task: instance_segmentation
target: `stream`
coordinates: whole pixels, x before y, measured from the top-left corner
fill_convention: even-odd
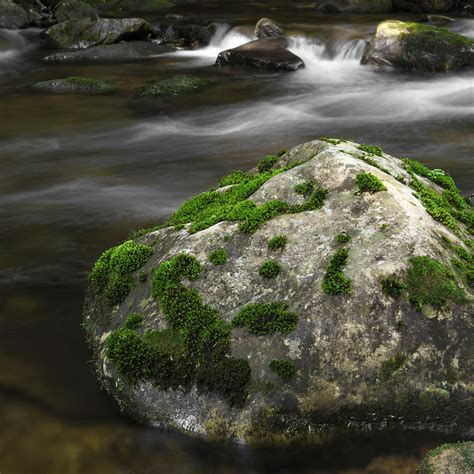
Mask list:
[[[220,20],[210,46],[197,50],[168,53],[151,60],[121,65],[46,65],[40,60],[50,52],[38,48],[39,29],[0,30],[0,337],[0,473],[308,473],[333,472],[356,473],[413,473],[424,452],[456,437],[430,432],[369,431],[356,435],[345,434],[318,445],[270,449],[208,442],[188,438],[171,431],[138,426],[124,416],[96,381],[81,326],[81,313],[88,271],[102,251],[125,239],[132,229],[159,224],[185,199],[214,185],[228,170],[252,168],[263,156],[322,136],[339,137],[381,146],[388,154],[410,157],[451,174],[465,195],[474,194],[474,76],[472,70],[453,74],[424,76],[405,73],[383,73],[359,64],[365,45],[384,16],[370,15],[335,17],[316,15],[307,3],[277,2],[207,2],[174,7],[171,12]],[[251,40],[256,20],[265,15],[281,22],[290,35],[290,50],[303,59],[307,68],[288,74],[230,72],[213,66],[218,53]],[[193,74],[209,81],[209,86],[193,95],[145,106],[132,99],[136,90],[152,79],[161,79],[177,74]],[[48,95],[30,90],[32,82],[69,76],[87,76],[118,84],[119,92],[105,96]],[[463,18],[450,25],[450,29],[474,38],[474,20]],[[137,14],[155,24],[163,14]],[[387,15],[393,18],[413,18],[408,15]]]

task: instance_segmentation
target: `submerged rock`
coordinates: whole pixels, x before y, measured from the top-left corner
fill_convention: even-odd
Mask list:
[[[468,474],[473,472],[474,464],[474,441],[460,442],[461,443],[444,444],[431,451],[425,456],[417,470],[421,474]]]
[[[267,37],[273,37],[284,36],[285,32],[283,28],[275,21],[268,18],[261,18],[257,23],[255,29],[255,36],[259,39]]]
[[[90,18],[97,20],[99,16],[96,10],[90,5],[86,3],[79,0],[62,0],[55,9],[53,13],[53,17],[57,22],[61,22],[69,20]]]
[[[83,49],[99,45],[116,43],[122,41],[143,40],[151,37],[154,33],[152,26],[145,20],[138,18],[108,19],[102,19],[94,20],[90,18],[65,21],[49,28],[41,34],[41,43],[43,47],[55,49]]]
[[[286,42],[284,38],[263,38],[246,43],[238,47],[221,52],[219,54],[216,61],[216,66],[238,66],[247,68],[280,71],[293,71],[304,67],[303,60],[285,48]]]
[[[93,47],[83,50],[68,52],[60,52],[44,57],[43,61],[47,63],[121,63],[138,61],[146,59],[150,59],[174,50],[169,47],[153,43],[142,41],[132,41],[130,42],[122,42],[110,45],[103,45]]]
[[[195,92],[205,86],[207,82],[197,77],[185,75],[176,75],[176,76],[153,83],[142,88],[137,93],[137,97],[142,98],[154,98],[152,99],[184,95]]]
[[[29,22],[28,16],[25,10],[20,6],[16,4],[10,0],[0,0],[0,28],[14,29],[23,28],[28,26]]]
[[[84,326],[95,355],[99,377],[125,412],[146,423],[163,424],[192,434],[257,442],[316,437],[336,426],[358,428],[392,426],[421,428],[425,424],[441,429],[465,432],[473,423],[472,328],[474,272],[473,259],[474,214],[448,175],[407,159],[403,161],[382,152],[379,147],[323,138],[265,158],[251,172],[236,171],[223,178],[216,189],[198,195],[182,205],[162,226],[138,232],[135,238],[103,253],[89,276],[90,287],[84,310]]]
[[[39,91],[60,94],[103,94],[113,92],[115,88],[114,86],[104,81],[82,77],[67,77],[69,78],[56,79],[39,82],[32,85],[32,88]]]
[[[392,0],[318,0],[315,7],[317,11],[324,13],[336,14],[345,13],[389,13],[393,11]]]
[[[361,63],[374,65],[384,68],[389,67],[410,70],[433,72],[443,72],[460,69],[474,64],[474,43],[471,39],[444,29],[423,24],[390,20],[379,24],[373,39],[365,51]]]

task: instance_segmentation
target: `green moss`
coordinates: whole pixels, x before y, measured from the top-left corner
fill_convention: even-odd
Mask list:
[[[463,260],[468,263],[472,263],[473,261],[473,255],[471,254],[465,249],[461,246],[457,245],[453,247],[453,249],[458,256]]]
[[[303,182],[305,183],[300,183],[294,186],[293,190],[297,193],[307,197],[311,195],[313,193],[314,189],[314,183],[312,182]]]
[[[145,264],[154,251],[152,247],[134,242],[132,239],[118,246],[104,252],[95,264],[89,276],[89,281],[92,289],[98,294],[103,294],[111,307],[122,302],[128,294],[133,285],[130,275]]]
[[[247,181],[252,177],[247,173],[239,170],[235,170],[228,174],[219,182],[219,186],[221,187],[238,184]]]
[[[406,178],[401,174],[400,174],[396,176],[395,179],[403,184],[407,184]]]
[[[277,277],[281,270],[281,265],[277,262],[274,261],[276,260],[266,260],[268,261],[264,262],[258,271],[259,274],[265,278],[273,278]]]
[[[392,276],[384,278],[381,283],[383,293],[390,297],[394,299],[398,299],[401,295],[406,286],[402,281]]]
[[[358,149],[363,151],[371,155],[381,156],[383,155],[383,151],[381,147],[367,144],[362,144],[358,146]]]
[[[381,180],[370,172],[365,173],[361,172],[356,175],[356,184],[360,192],[365,192],[374,193],[387,190],[386,189]]]
[[[131,313],[128,317],[124,325],[124,328],[131,329],[136,329],[140,327],[142,325],[143,321],[143,317],[141,314],[137,313]]]
[[[268,155],[258,163],[257,168],[260,174],[261,173],[262,173],[270,171],[276,163],[278,161],[279,157],[275,155]]]
[[[342,244],[344,244],[350,242],[352,238],[350,235],[344,232],[337,235],[336,235],[335,239],[337,243]]]
[[[278,332],[285,334],[292,332],[296,327],[298,319],[298,314],[288,311],[288,304],[284,302],[274,302],[272,303],[252,303],[247,305],[239,311],[238,315],[233,319],[232,324],[235,327],[245,327],[250,333],[258,335],[264,335]]]
[[[342,142],[341,141],[341,140],[333,138],[324,137],[320,137],[319,139],[320,141],[324,141],[333,145],[337,145]]]
[[[387,381],[398,371],[407,363],[408,357],[406,354],[401,353],[389,358],[383,362],[381,367],[379,376],[382,381]]]
[[[449,472],[462,474],[474,472],[474,461],[473,457],[474,447],[474,441],[465,441],[456,443],[443,444],[432,450],[427,453],[420,464],[417,469],[417,473],[422,474],[434,474],[437,472],[441,472],[438,468],[437,458],[441,455],[441,459],[448,460],[449,464],[445,469],[443,467],[443,472]]]
[[[337,295],[341,294],[348,295],[352,294],[352,284],[350,280],[343,275],[343,270],[347,263],[349,250],[346,248],[339,248],[332,256],[330,260],[325,274],[323,278],[322,288],[325,293],[332,295]]]
[[[196,91],[204,87],[208,82],[196,77],[184,75],[177,75],[142,88],[137,92],[137,96],[141,98],[159,98],[176,96],[188,94]]]
[[[215,265],[222,265],[226,263],[228,258],[228,256],[226,250],[222,248],[218,248],[220,249],[217,249],[212,252],[211,253],[209,257],[209,261]]]
[[[407,273],[406,282],[406,286],[410,302],[416,310],[421,311],[423,305],[428,304],[437,308],[441,307],[447,303],[452,302],[458,304],[462,304],[466,302],[466,297],[464,291],[459,287],[450,271],[439,261],[427,256],[418,256],[410,259],[410,267]]]
[[[113,92],[116,88],[114,86],[102,80],[74,76],[61,79],[55,79],[36,83],[31,86],[35,89],[44,91],[64,93],[68,92],[71,93],[84,93],[101,94]]]
[[[428,46],[432,44],[436,45],[442,43],[450,43],[457,44],[465,48],[471,48],[474,43],[471,39],[457,33],[451,31],[445,28],[441,28],[414,22],[406,22],[404,25],[410,33],[415,34],[420,37],[417,41],[422,41]]]
[[[146,282],[148,275],[146,272],[142,271],[140,271],[138,275],[138,280],[142,283]]]
[[[284,148],[282,149],[280,149],[277,154],[278,157],[282,157],[284,155],[288,152],[288,149]]]
[[[269,250],[274,250],[272,251],[283,249],[285,248],[288,241],[288,238],[284,235],[279,235],[272,238],[268,241],[268,246]]]
[[[270,369],[280,376],[281,378],[286,379],[293,377],[296,371],[294,364],[290,361],[281,359],[276,359],[271,361],[269,365]]]

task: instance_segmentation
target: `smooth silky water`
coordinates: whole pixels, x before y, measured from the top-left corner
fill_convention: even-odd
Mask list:
[[[342,137],[382,146],[390,155],[411,157],[451,173],[465,194],[474,193],[474,93],[472,72],[430,76],[379,72],[359,65],[364,45],[383,16],[319,17],[306,4],[248,3],[225,1],[175,8],[172,12],[220,19],[221,25],[208,48],[166,54],[153,60],[123,65],[43,65],[37,42],[39,30],[0,31],[0,421],[0,473],[114,473],[119,472],[208,473],[413,472],[423,452],[455,437],[429,432],[370,432],[345,436],[313,446],[259,449],[190,439],[168,430],[138,426],[126,419],[99,386],[88,361],[90,357],[80,326],[87,271],[103,250],[125,239],[130,230],[160,223],[186,198],[215,184],[218,178],[234,168],[249,169],[264,155],[322,136]],[[290,49],[305,60],[306,69],[286,74],[262,74],[216,69],[213,65],[218,52],[250,40],[254,23],[263,15],[280,20],[291,34]],[[148,81],[186,72],[208,79],[210,86],[198,94],[149,105],[132,100],[134,92]],[[118,93],[105,96],[52,95],[33,93],[27,86],[33,82],[73,75],[87,76],[112,81],[121,87]],[[461,19],[451,27],[473,38],[474,20]],[[147,15],[155,23],[160,15]]]

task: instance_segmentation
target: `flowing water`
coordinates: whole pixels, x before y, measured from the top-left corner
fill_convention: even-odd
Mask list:
[[[37,39],[40,30],[0,31],[0,378],[0,473],[78,473],[153,472],[174,473],[413,472],[423,452],[451,438],[437,433],[366,432],[317,445],[278,449],[257,449],[192,440],[172,432],[137,426],[121,415],[112,401],[100,390],[88,362],[89,354],[79,325],[87,272],[101,251],[124,239],[130,230],[159,223],[186,198],[215,184],[217,179],[231,169],[252,167],[263,155],[321,136],[343,137],[379,145],[395,156],[409,156],[451,173],[465,194],[474,193],[474,81],[472,72],[430,76],[377,72],[359,64],[365,44],[383,17],[369,16],[328,18],[315,15],[309,5],[288,2],[252,3],[225,1],[183,6],[172,12],[220,19],[220,26],[210,46],[199,50],[170,53],[149,61],[122,65],[43,65]],[[307,68],[290,74],[249,73],[217,70],[213,65],[218,52],[251,40],[253,24],[262,16],[270,16],[282,22],[291,35],[290,49],[304,60]],[[164,78],[179,73],[190,73],[209,80],[210,86],[197,94],[145,106],[132,100],[135,90],[153,78]],[[56,96],[33,93],[28,87],[32,82],[73,75],[87,76],[112,81],[121,87],[118,93],[105,96]],[[473,38],[474,20],[461,19],[449,27]],[[146,16],[151,22],[159,22],[159,15]]]

